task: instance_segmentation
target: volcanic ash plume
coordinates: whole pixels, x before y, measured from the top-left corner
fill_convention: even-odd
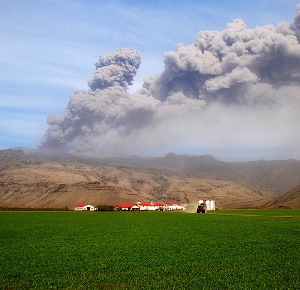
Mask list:
[[[72,142],[74,138],[86,136],[99,135],[103,134],[112,128],[120,127],[125,122],[128,112],[135,108],[135,115],[141,109],[138,105],[132,104],[132,99],[126,91],[127,87],[132,84],[133,79],[140,65],[141,60],[138,52],[129,48],[124,49],[119,49],[109,55],[100,57],[96,64],[96,69],[94,73],[94,77],[87,81],[91,90],[85,91],[77,91],[71,96],[65,112],[65,116],[50,115],[46,121],[50,126],[41,143],[41,147],[57,147]]]
[[[300,83],[300,6],[299,4],[292,24],[280,23],[277,27],[270,25],[248,29],[242,20],[237,19],[227,25],[223,31],[200,31],[194,43],[186,46],[180,43],[175,51],[166,51],[164,60],[165,69],[161,74],[152,76],[145,80],[142,89],[135,94],[130,95],[126,91],[136,73],[140,63],[140,55],[132,49],[119,49],[110,55],[100,58],[96,65],[94,76],[88,83],[91,91],[78,91],[71,96],[64,117],[50,116],[47,121],[50,126],[41,144],[42,147],[60,146],[74,141],[73,146],[78,150],[102,150],[105,146],[124,152],[141,152],[146,146],[156,148],[166,146],[179,145],[207,148],[212,146],[265,147],[269,146],[290,148],[300,146],[299,119],[300,99],[299,95]]]

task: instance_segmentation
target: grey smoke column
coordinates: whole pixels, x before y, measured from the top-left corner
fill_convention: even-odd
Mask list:
[[[139,53],[132,49],[129,48],[125,49],[118,49],[113,53],[107,56],[100,56],[99,60],[95,63],[96,69],[94,74],[94,78],[88,81],[89,86],[92,90],[101,89],[105,89],[109,87],[118,86],[122,87],[126,89],[128,85],[131,85],[134,77],[140,65],[141,59]]]
[[[132,81],[140,65],[141,59],[139,53],[133,49],[129,48],[119,49],[107,56],[101,56],[96,64],[96,70],[93,78],[88,81],[91,90],[85,91],[77,91],[71,96],[65,112],[65,116],[50,115],[46,122],[51,126],[47,131],[41,143],[40,147],[57,147],[71,142],[75,137],[87,135],[97,132],[101,134],[113,126],[118,126],[118,124],[126,112],[126,108],[128,96],[126,90],[128,86],[132,84]]]

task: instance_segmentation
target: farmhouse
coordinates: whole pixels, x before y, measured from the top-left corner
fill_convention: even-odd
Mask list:
[[[137,203],[137,206],[139,206],[139,210],[143,210],[152,211],[159,210],[162,206],[163,208],[163,204],[159,203],[154,203],[150,202],[152,203]]]
[[[164,210],[170,211],[171,210],[183,210],[184,208],[180,203],[172,202],[167,202],[164,206]]]
[[[93,211],[95,210],[94,206],[87,204],[81,204],[77,205],[74,209],[76,211]]]
[[[117,204],[116,210],[127,211],[148,211],[167,210],[181,210],[185,208],[179,203],[168,203],[164,204],[160,203],[144,203],[138,202],[134,204]]]

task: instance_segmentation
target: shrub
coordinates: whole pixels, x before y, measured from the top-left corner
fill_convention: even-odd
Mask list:
[[[112,205],[107,205],[103,204],[105,205],[98,205],[97,207],[98,211],[112,211],[114,210],[114,206]]]

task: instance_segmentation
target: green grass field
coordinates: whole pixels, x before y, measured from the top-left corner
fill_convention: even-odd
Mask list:
[[[206,214],[193,214],[178,212],[0,212],[1,251],[0,262],[0,289],[7,289],[300,289],[300,210],[287,210],[269,211],[217,211]]]

